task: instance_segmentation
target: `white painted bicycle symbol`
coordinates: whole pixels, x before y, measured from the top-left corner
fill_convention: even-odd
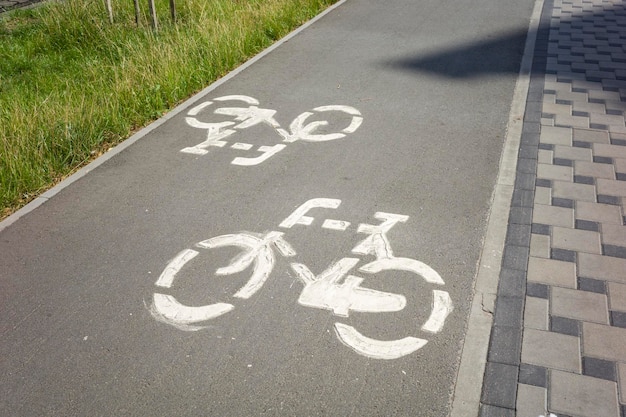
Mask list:
[[[246,107],[219,107],[212,114],[234,117],[235,122],[231,121],[215,122],[206,122],[198,120],[198,116],[214,103],[208,100],[196,106],[189,111],[185,120],[192,127],[207,130],[207,139],[195,146],[182,148],[180,152],[198,155],[206,155],[211,147],[224,148],[228,143],[226,139],[241,130],[260,124],[269,125],[282,139],[282,143],[271,146],[265,145],[258,147],[259,156],[251,158],[243,157],[236,157],[231,163],[235,165],[246,166],[259,165],[287,147],[286,143],[292,143],[297,141],[314,142],[324,142],[344,138],[347,134],[355,132],[359,127],[363,120],[359,111],[353,107],[342,105],[331,105],[316,107],[310,112],[305,112],[296,117],[289,126],[289,130],[283,129],[274,117],[277,111],[258,107],[259,101],[255,98],[243,95],[231,95],[215,98],[214,101],[219,103],[232,101],[245,103]],[[323,115],[328,112],[340,112],[350,116],[350,121],[347,127],[338,132],[332,133],[318,133],[319,129],[330,124],[325,120],[306,122],[315,114]],[[254,147],[250,144],[237,142],[230,145],[232,149],[248,151]]]
[[[339,317],[349,317],[350,311],[376,313],[401,311],[406,305],[406,298],[402,295],[375,290],[360,286],[365,279],[349,274],[361,259],[353,257],[344,257],[316,276],[306,265],[299,263],[290,263],[291,268],[304,286],[298,300],[299,305],[329,310]],[[156,282],[159,288],[171,288],[178,272],[191,260],[200,254],[196,249],[210,249],[233,246],[241,249],[241,253],[230,261],[228,266],[216,269],[215,274],[224,276],[242,272],[252,266],[252,274],[247,283],[234,294],[235,298],[248,299],[260,289],[269,277],[273,269],[277,253],[287,258],[295,256],[296,252],[279,231],[271,231],[261,235],[243,233],[222,235],[196,243],[196,248],[183,250],[168,264]],[[377,211],[375,218],[381,221],[378,225],[360,224],[356,233],[367,234],[366,238],[356,245],[351,252],[357,255],[373,255],[376,259],[358,268],[360,273],[371,274],[392,270],[412,272],[431,284],[444,285],[444,281],[437,272],[427,265],[414,259],[394,256],[387,233],[395,224],[408,221],[408,216]],[[199,323],[216,318],[233,310],[235,305],[220,302],[202,306],[191,306],[183,305],[171,295],[155,292],[149,309],[156,319],[186,331],[195,331],[203,328]],[[348,324],[337,322],[334,326],[338,339],[359,354],[375,359],[394,359],[413,353],[429,341],[411,336],[398,340],[384,341],[367,337]],[[447,317],[453,309],[452,302],[447,291],[433,290],[431,314],[420,330],[435,334],[441,331]],[[311,225],[314,219],[306,215],[309,210],[316,208],[336,209],[342,203],[339,199],[315,198],[304,203],[278,225],[287,230],[296,225]],[[323,223],[322,228],[344,231],[350,226],[349,222],[327,219]]]

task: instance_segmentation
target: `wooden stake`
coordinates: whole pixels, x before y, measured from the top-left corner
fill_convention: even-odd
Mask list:
[[[148,0],[150,16],[151,16],[151,24],[154,31],[158,31],[158,24],[155,7],[154,0]]]
[[[135,21],[137,26],[139,26],[140,16],[139,0],[132,0],[134,1],[135,17]]]
[[[112,9],[111,0],[105,0],[107,11],[110,23],[113,24],[113,13]]]
[[[176,23],[176,13],[175,4],[175,0],[169,0],[171,17],[173,23]]]

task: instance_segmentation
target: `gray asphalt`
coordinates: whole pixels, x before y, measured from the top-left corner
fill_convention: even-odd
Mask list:
[[[188,126],[183,111],[0,233],[0,416],[99,416],[395,415],[444,416],[449,411],[471,294],[514,87],[533,1],[459,1],[349,0],[260,60],[187,107],[230,94],[256,97],[262,108],[277,110],[275,118],[284,129],[300,114],[323,105],[347,105],[359,110],[364,120],[358,130],[341,139],[318,143],[297,141],[258,166],[231,165],[232,158],[257,156],[256,146],[282,142],[273,128],[262,124],[235,133],[224,148],[212,147],[206,156],[178,152],[203,141],[207,132]],[[395,256],[416,259],[436,269],[446,284],[436,288],[408,272],[388,271],[373,275],[360,274],[365,286],[406,296],[407,306],[397,313],[351,313],[348,318],[297,303],[303,287],[288,263],[305,263],[316,276],[342,257],[356,257],[350,250],[367,236],[356,231],[359,224],[377,224],[376,211],[410,216],[387,233]],[[227,264],[237,251],[232,248],[205,250],[181,271],[171,289],[157,288],[155,282],[169,261],[181,251],[211,237],[240,232],[281,231],[298,254],[290,260],[278,255],[273,272],[260,290],[247,300],[232,298],[251,272],[216,278],[212,271]],[[205,323],[206,329],[189,333],[155,320],[148,309],[154,291],[171,294],[186,305],[232,302],[235,310]],[[390,341],[412,335],[429,340],[423,348],[399,359],[383,360],[361,356],[339,341],[333,327],[335,322],[350,324],[369,337]],[[433,288],[448,291],[455,307],[440,333],[434,335],[419,330],[430,313]],[[341,199],[339,209],[312,209],[313,223],[282,230],[278,225],[298,206],[313,198]],[[345,232],[321,228],[326,218],[352,222]],[[328,131],[346,126],[346,120],[330,115]],[[248,151],[229,148],[234,141],[256,145]],[[211,121],[209,110],[201,115]]]

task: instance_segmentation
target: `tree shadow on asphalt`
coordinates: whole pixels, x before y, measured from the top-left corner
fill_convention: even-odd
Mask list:
[[[561,61],[562,57],[569,55],[574,57],[574,62],[584,56],[584,63],[597,64],[606,60],[620,63],[626,72],[626,30],[620,29],[626,27],[626,6],[625,2],[609,5],[604,8],[596,7],[592,10],[584,10],[580,7],[561,8],[561,19],[552,19],[551,25],[544,22],[550,22],[552,10],[552,1],[548,1],[544,8],[541,24],[535,32],[528,35],[536,35],[537,43],[535,49],[533,69],[534,73],[546,73],[546,62],[558,60],[558,64],[570,65],[572,61]],[[499,35],[496,39],[465,44],[439,52],[394,60],[384,65],[397,70],[431,73],[451,78],[472,78],[491,74],[518,73],[527,35],[526,31],[519,30],[503,35]],[[609,55],[611,60],[599,56],[594,59],[588,58],[589,52],[584,48],[596,48],[598,42],[608,44],[608,48],[599,47],[598,55]],[[581,68],[578,73],[578,79],[586,79],[580,75],[587,75],[588,81],[602,81]],[[548,48],[548,38],[554,39],[559,36],[558,51],[555,46]],[[625,80],[621,80],[621,88],[626,88]]]

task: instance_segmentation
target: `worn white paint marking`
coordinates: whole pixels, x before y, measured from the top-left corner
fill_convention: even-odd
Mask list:
[[[207,101],[198,105],[191,109],[188,113],[188,115],[192,116],[196,116],[197,115],[205,108],[213,104],[213,102],[211,101]]]
[[[332,310],[335,315],[348,317],[350,310],[362,312],[389,312],[402,310],[406,304],[405,296],[360,287],[364,279],[350,275],[341,284],[340,282],[347,273],[359,262],[359,258],[344,258],[336,263],[331,265],[317,277],[303,264],[292,263],[291,267],[305,286],[298,300],[301,305],[316,308]]]
[[[387,258],[393,258],[393,253],[389,242],[385,234],[398,222],[406,222],[410,216],[381,212],[377,212],[374,217],[383,222],[378,225],[360,224],[357,232],[371,235],[355,246],[351,253],[366,255],[375,255],[378,259]]]
[[[262,146],[258,149],[262,154],[255,158],[248,158],[238,157],[234,159],[231,163],[234,165],[247,166],[252,166],[257,165],[265,161],[282,150],[287,146],[282,144],[281,144],[277,144],[273,146]]]
[[[314,111],[324,112],[325,111],[341,111],[353,116],[361,116],[361,112],[354,108],[349,106],[339,105],[329,105],[327,106],[321,106],[314,109]],[[341,131],[347,133],[353,133],[359,128],[363,121],[363,117],[353,117],[350,125],[346,128]]]
[[[382,258],[367,264],[360,268],[359,271],[374,274],[386,270],[398,270],[412,272],[422,277],[426,282],[439,285],[443,285],[445,284],[442,278],[434,269],[422,262],[409,258],[396,257],[392,258]]]
[[[186,249],[177,254],[175,258],[170,261],[156,282],[156,285],[162,287],[166,288],[170,288],[174,280],[175,276],[186,263],[197,256],[200,253],[191,249]]]
[[[217,303],[209,305],[193,307],[184,305],[178,302],[173,296],[157,293],[153,294],[153,302],[150,311],[153,317],[158,320],[174,326],[182,330],[189,331],[196,331],[202,329],[204,326],[195,326],[191,324],[213,319],[234,309],[233,305],[225,303]]]
[[[247,269],[254,261],[253,271],[252,275],[248,281],[234,296],[238,298],[247,299],[259,290],[267,279],[273,268],[275,259],[271,246],[273,243],[283,256],[292,256],[296,254],[294,249],[282,238],[283,233],[277,232],[270,232],[262,238],[246,234],[233,234],[220,236],[203,241],[196,245],[203,248],[214,248],[230,246],[237,246],[245,249],[242,253],[234,258],[227,267],[220,268],[216,270],[216,275],[228,275],[241,272]]]
[[[425,324],[420,328],[424,331],[435,333],[439,333],[443,327],[446,319],[453,309],[452,301],[447,291],[433,290],[433,303],[431,315]]]
[[[263,109],[256,106],[251,106],[247,108],[219,108],[215,110],[215,114],[234,116],[236,121],[243,122],[233,127],[237,129],[245,129],[256,125],[260,123],[264,123],[276,128],[280,127],[279,123],[273,117],[277,111],[269,109]]]
[[[300,206],[281,223],[278,227],[285,228],[290,228],[297,224],[308,226],[313,222],[314,218],[305,215],[311,208],[329,208],[334,209],[338,208],[341,203],[341,200],[324,198],[315,198],[309,200]]]
[[[252,144],[242,143],[234,143],[231,147],[232,149],[243,150],[250,150],[253,146]]]
[[[412,353],[419,349],[428,343],[427,340],[411,337],[406,337],[402,339],[389,341],[382,341],[366,337],[357,331],[354,327],[340,323],[335,323],[335,328],[338,339],[359,354],[376,359],[384,359],[389,360],[398,358]]]
[[[227,95],[229,96],[224,96],[216,98],[213,100],[222,102],[225,101],[242,101],[252,105],[259,105],[260,103],[258,100],[252,97],[243,95]]]
[[[349,222],[330,219],[326,219],[323,224],[322,228],[341,231],[345,231],[350,225],[351,223]]]
[[[221,131],[219,126],[213,126],[208,128],[207,135],[207,139],[203,142],[199,144],[192,147],[187,147],[180,150],[180,152],[194,154],[203,155],[209,153],[205,148],[212,147],[224,147],[228,143],[222,140],[226,138],[236,132],[235,130],[229,129]]]

